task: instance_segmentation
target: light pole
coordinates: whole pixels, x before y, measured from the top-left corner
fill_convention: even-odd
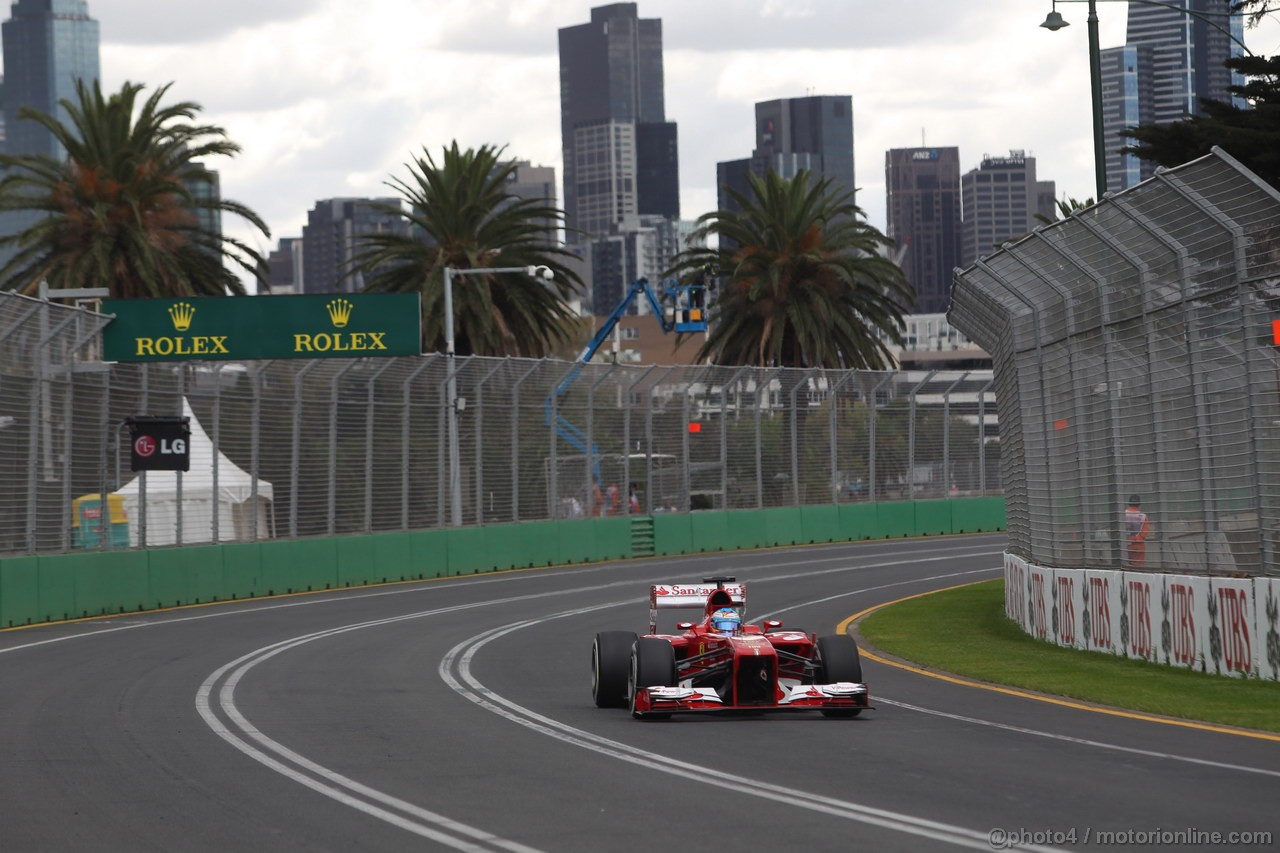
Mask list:
[[[548,280],[553,278],[553,271],[547,266],[530,265],[518,267],[484,268],[444,268],[444,313],[446,356],[446,386],[448,471],[450,502],[450,524],[455,527],[462,526],[462,496],[459,451],[459,428],[458,419],[462,406],[457,394],[455,363],[455,343],[452,289],[454,276],[470,274],[497,274],[520,273]]]
[[[1040,26],[1055,32],[1070,25],[1056,10],[1057,2],[1070,3],[1088,2],[1087,22],[1089,43],[1096,192],[1095,200],[1100,202],[1107,190],[1106,157],[1103,119],[1101,63],[1096,2],[1120,2],[1120,0],[1053,0],[1053,9]],[[1252,55],[1248,48],[1227,29],[1214,21],[1210,16],[1233,18],[1232,13],[1206,13],[1191,9],[1177,3],[1154,0],[1125,0],[1145,5],[1164,7],[1203,21],[1223,33],[1232,41],[1239,45],[1247,55]]]

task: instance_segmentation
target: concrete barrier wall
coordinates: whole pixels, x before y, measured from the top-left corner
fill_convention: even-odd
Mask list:
[[[1106,653],[1219,675],[1280,680],[1280,578],[1226,578],[1134,572],[1054,569],[1033,564],[1015,555],[1005,554],[1005,613],[1031,636],[1066,647]]]
[[[633,558],[632,525],[653,522],[653,553],[658,556],[776,546],[951,533],[1003,531],[1005,522],[1003,498],[979,498],[945,501],[825,506],[540,522],[175,548],[83,552],[0,559],[0,628],[179,606],[530,567]]]

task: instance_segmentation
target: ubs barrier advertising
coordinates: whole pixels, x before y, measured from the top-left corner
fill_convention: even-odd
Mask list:
[[[1280,680],[1280,578],[1221,578],[1134,572],[1055,569],[1034,565],[1018,556],[1005,553],[1005,613],[1028,635],[1067,647],[1102,652],[1219,675]]]
[[[220,360],[417,355],[421,352],[420,294],[361,294],[125,300],[103,300],[103,313],[115,316],[103,332],[103,360],[128,362],[151,361]]]

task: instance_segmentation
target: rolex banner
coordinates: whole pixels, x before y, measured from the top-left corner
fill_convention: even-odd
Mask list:
[[[250,360],[255,359],[420,355],[420,294],[343,294],[112,300],[103,300],[103,313],[115,317],[104,329],[104,361]]]

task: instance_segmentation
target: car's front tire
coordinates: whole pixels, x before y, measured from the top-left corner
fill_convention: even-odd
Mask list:
[[[819,683],[830,684],[842,682],[862,683],[862,672],[859,651],[853,638],[845,634],[820,636],[816,645],[819,666],[817,676]],[[829,717],[856,717],[861,713],[861,709],[822,709],[822,715]]]
[[[596,707],[627,707],[631,651],[636,641],[636,633],[621,631],[609,631],[596,634],[592,649],[592,694]]]
[[[631,653],[628,686],[628,698],[632,717],[650,719],[669,719],[670,713],[638,713],[636,708],[637,689],[655,686],[673,687],[677,685],[676,676],[676,664],[674,648],[667,640],[643,637],[636,640]]]

